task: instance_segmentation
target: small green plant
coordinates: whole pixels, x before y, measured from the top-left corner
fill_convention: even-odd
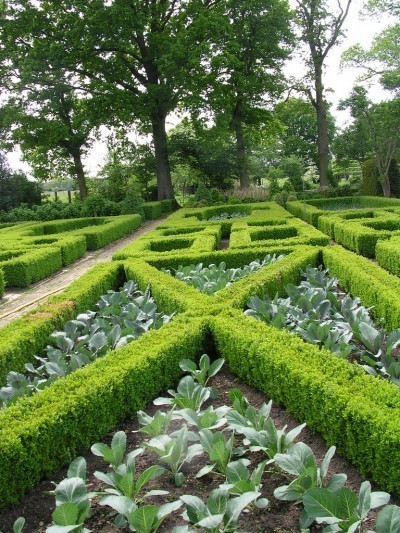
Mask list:
[[[183,517],[198,528],[202,528],[213,533],[218,533],[231,531],[235,531],[239,517],[244,509],[260,496],[260,492],[248,492],[236,497],[232,497],[226,489],[217,488],[211,492],[206,503],[196,496],[187,495],[181,496],[181,500],[186,506],[186,511],[183,515]],[[173,533],[184,533],[190,531],[188,526],[181,526],[173,529]]]
[[[360,531],[364,520],[368,517],[370,510],[387,504],[390,498],[390,494],[383,492],[371,492],[371,487],[370,482],[366,481],[361,484],[360,490],[358,495],[347,487],[343,487],[334,492],[326,488],[310,488],[304,494],[303,498],[304,510],[302,514],[303,518],[300,525],[306,529],[314,520],[319,524],[327,524],[323,531],[352,532]],[[395,523],[393,515],[397,516],[398,521],[400,508],[396,508],[395,514],[392,509],[383,509],[377,520],[377,532],[382,533],[396,530],[390,527]]]
[[[227,466],[231,461],[232,457],[236,452],[238,454],[243,453],[243,450],[235,450],[234,445],[235,436],[234,431],[228,439],[223,433],[219,431],[214,432],[208,429],[202,429],[199,433],[200,442],[203,450],[207,453],[211,462],[199,471],[196,475],[197,479],[215,470],[221,474],[225,474]]]
[[[46,531],[50,533],[65,533],[67,530],[75,533],[90,533],[88,529],[84,527],[85,520],[91,516],[91,499],[98,494],[94,492],[87,492],[86,483],[86,462],[84,458],[80,457],[72,462],[68,470],[67,477],[60,482],[51,493],[55,495],[56,505],[56,510],[52,513],[53,525]]]
[[[192,376],[184,376],[179,383],[176,391],[171,389],[167,391],[171,396],[171,398],[160,397],[155,399],[153,403],[158,406],[161,405],[168,405],[191,409],[197,412],[201,409],[201,406],[211,397],[211,388],[202,386],[201,384],[195,382]]]
[[[267,460],[263,461],[256,466],[251,473],[248,468],[250,462],[245,459],[239,459],[239,460],[229,463],[226,468],[226,482],[219,487],[227,489],[230,494],[237,495],[242,495],[249,492],[260,492],[262,485],[261,480],[266,466],[268,462]],[[255,502],[256,507],[261,508],[267,507],[269,503],[268,499],[264,498],[258,498]]]
[[[330,462],[335,452],[335,447],[330,447],[319,467],[313,452],[309,446],[302,442],[298,442],[291,447],[285,454],[275,454],[275,464],[285,472],[296,478],[288,485],[278,487],[274,492],[274,496],[278,499],[288,501],[292,501],[297,504],[303,502],[304,496],[309,489],[318,488],[323,488],[331,493],[336,493],[342,489],[347,479],[346,474],[335,474],[328,478],[328,470]],[[301,512],[300,523],[302,528],[308,527],[313,521],[310,517],[307,510],[305,509]]]
[[[132,500],[123,496],[110,496],[104,498],[99,504],[110,507],[124,519],[119,521],[118,525],[123,526],[128,524],[131,531],[136,531],[142,533],[155,533],[159,528],[164,519],[170,514],[182,506],[182,501],[176,501],[159,506],[153,505],[143,505],[139,506]]]
[[[180,471],[185,463],[189,463],[197,456],[203,454],[203,449],[201,445],[197,443],[189,445],[189,441],[193,436],[184,425],[179,431],[175,432],[174,436],[162,435],[152,438],[145,446],[157,454],[160,462],[166,465],[166,467],[171,474],[174,481],[177,486],[181,486],[184,481],[184,474]]]
[[[20,517],[14,522],[13,527],[13,533],[20,533],[23,531],[25,524],[25,519],[24,517]],[[0,533],[2,533],[1,530]]]

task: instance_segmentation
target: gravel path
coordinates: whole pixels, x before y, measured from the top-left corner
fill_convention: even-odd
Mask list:
[[[130,234],[98,250],[88,252],[83,256],[72,264],[65,267],[48,277],[26,288],[21,289],[15,288],[6,289],[3,299],[0,300],[0,327],[4,326],[12,320],[18,317],[42,303],[47,298],[53,294],[59,292],[76,279],[86,272],[97,263],[110,261],[114,253],[132,242],[142,235],[155,229],[167,217],[163,217],[153,221],[144,222],[141,227]]]

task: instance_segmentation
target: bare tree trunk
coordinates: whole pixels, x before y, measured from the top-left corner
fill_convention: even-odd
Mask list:
[[[316,94],[315,105],[317,116],[317,138],[319,161],[320,188],[325,188],[329,186],[328,176],[329,156],[329,150],[328,129],[326,103],[323,94],[322,71],[322,67],[316,66],[315,71],[315,88]]]
[[[166,129],[166,115],[162,113],[153,113],[151,118],[152,122],[153,142],[154,144],[156,164],[158,196],[158,200],[170,199],[174,198],[172,183],[169,164]]]
[[[377,168],[378,168],[379,175],[382,180],[382,186],[383,192],[385,197],[391,197],[391,190],[389,174],[390,168],[391,157],[388,158],[388,161],[383,161],[379,152],[375,150]]]
[[[249,176],[247,160],[246,142],[243,130],[243,123],[241,109],[241,105],[238,101],[234,110],[232,119],[235,132],[236,139],[236,143],[238,162],[238,166],[240,181],[240,188],[244,189],[249,187]]]
[[[391,190],[389,177],[388,172],[385,172],[385,173],[382,180],[382,187],[385,198],[386,197],[390,198],[391,196]]]
[[[87,197],[88,193],[86,182],[85,175],[82,162],[81,153],[79,149],[76,149],[70,152],[73,158],[76,176],[80,195],[80,197],[83,201]]]

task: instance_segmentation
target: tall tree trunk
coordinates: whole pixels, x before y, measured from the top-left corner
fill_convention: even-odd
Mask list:
[[[174,198],[172,183],[169,164],[166,129],[166,115],[161,112],[157,113],[153,113],[151,118],[152,122],[153,141],[155,152],[157,178],[158,200],[170,199]]]
[[[315,105],[317,117],[317,138],[319,161],[320,186],[325,188],[329,186],[328,176],[329,154],[328,126],[326,104],[323,93],[322,72],[322,65],[320,66],[316,66],[315,71],[315,88],[316,94]]]
[[[379,151],[375,150],[376,160],[379,175],[382,181],[382,187],[384,196],[390,198],[391,196],[391,190],[389,174],[390,168],[390,163],[391,159],[384,161]]]
[[[235,132],[239,174],[240,180],[240,189],[249,188],[249,176],[247,160],[246,143],[244,134],[243,129],[243,119],[241,109],[241,105],[238,101],[233,112],[233,124]]]
[[[386,197],[390,198],[391,196],[391,192],[390,181],[388,172],[385,172],[385,173],[382,179],[382,187],[385,198]]]
[[[85,175],[82,162],[81,153],[79,149],[74,149],[70,151],[73,158],[76,176],[80,195],[80,199],[84,200],[87,197],[88,193],[86,182]]]

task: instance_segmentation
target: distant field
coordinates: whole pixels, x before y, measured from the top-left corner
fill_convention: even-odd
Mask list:
[[[65,203],[68,203],[68,192],[66,191],[57,191],[57,199]],[[43,194],[47,196],[51,200],[55,200],[55,192],[53,191],[43,191]],[[72,198],[74,195],[74,193],[72,193]]]

